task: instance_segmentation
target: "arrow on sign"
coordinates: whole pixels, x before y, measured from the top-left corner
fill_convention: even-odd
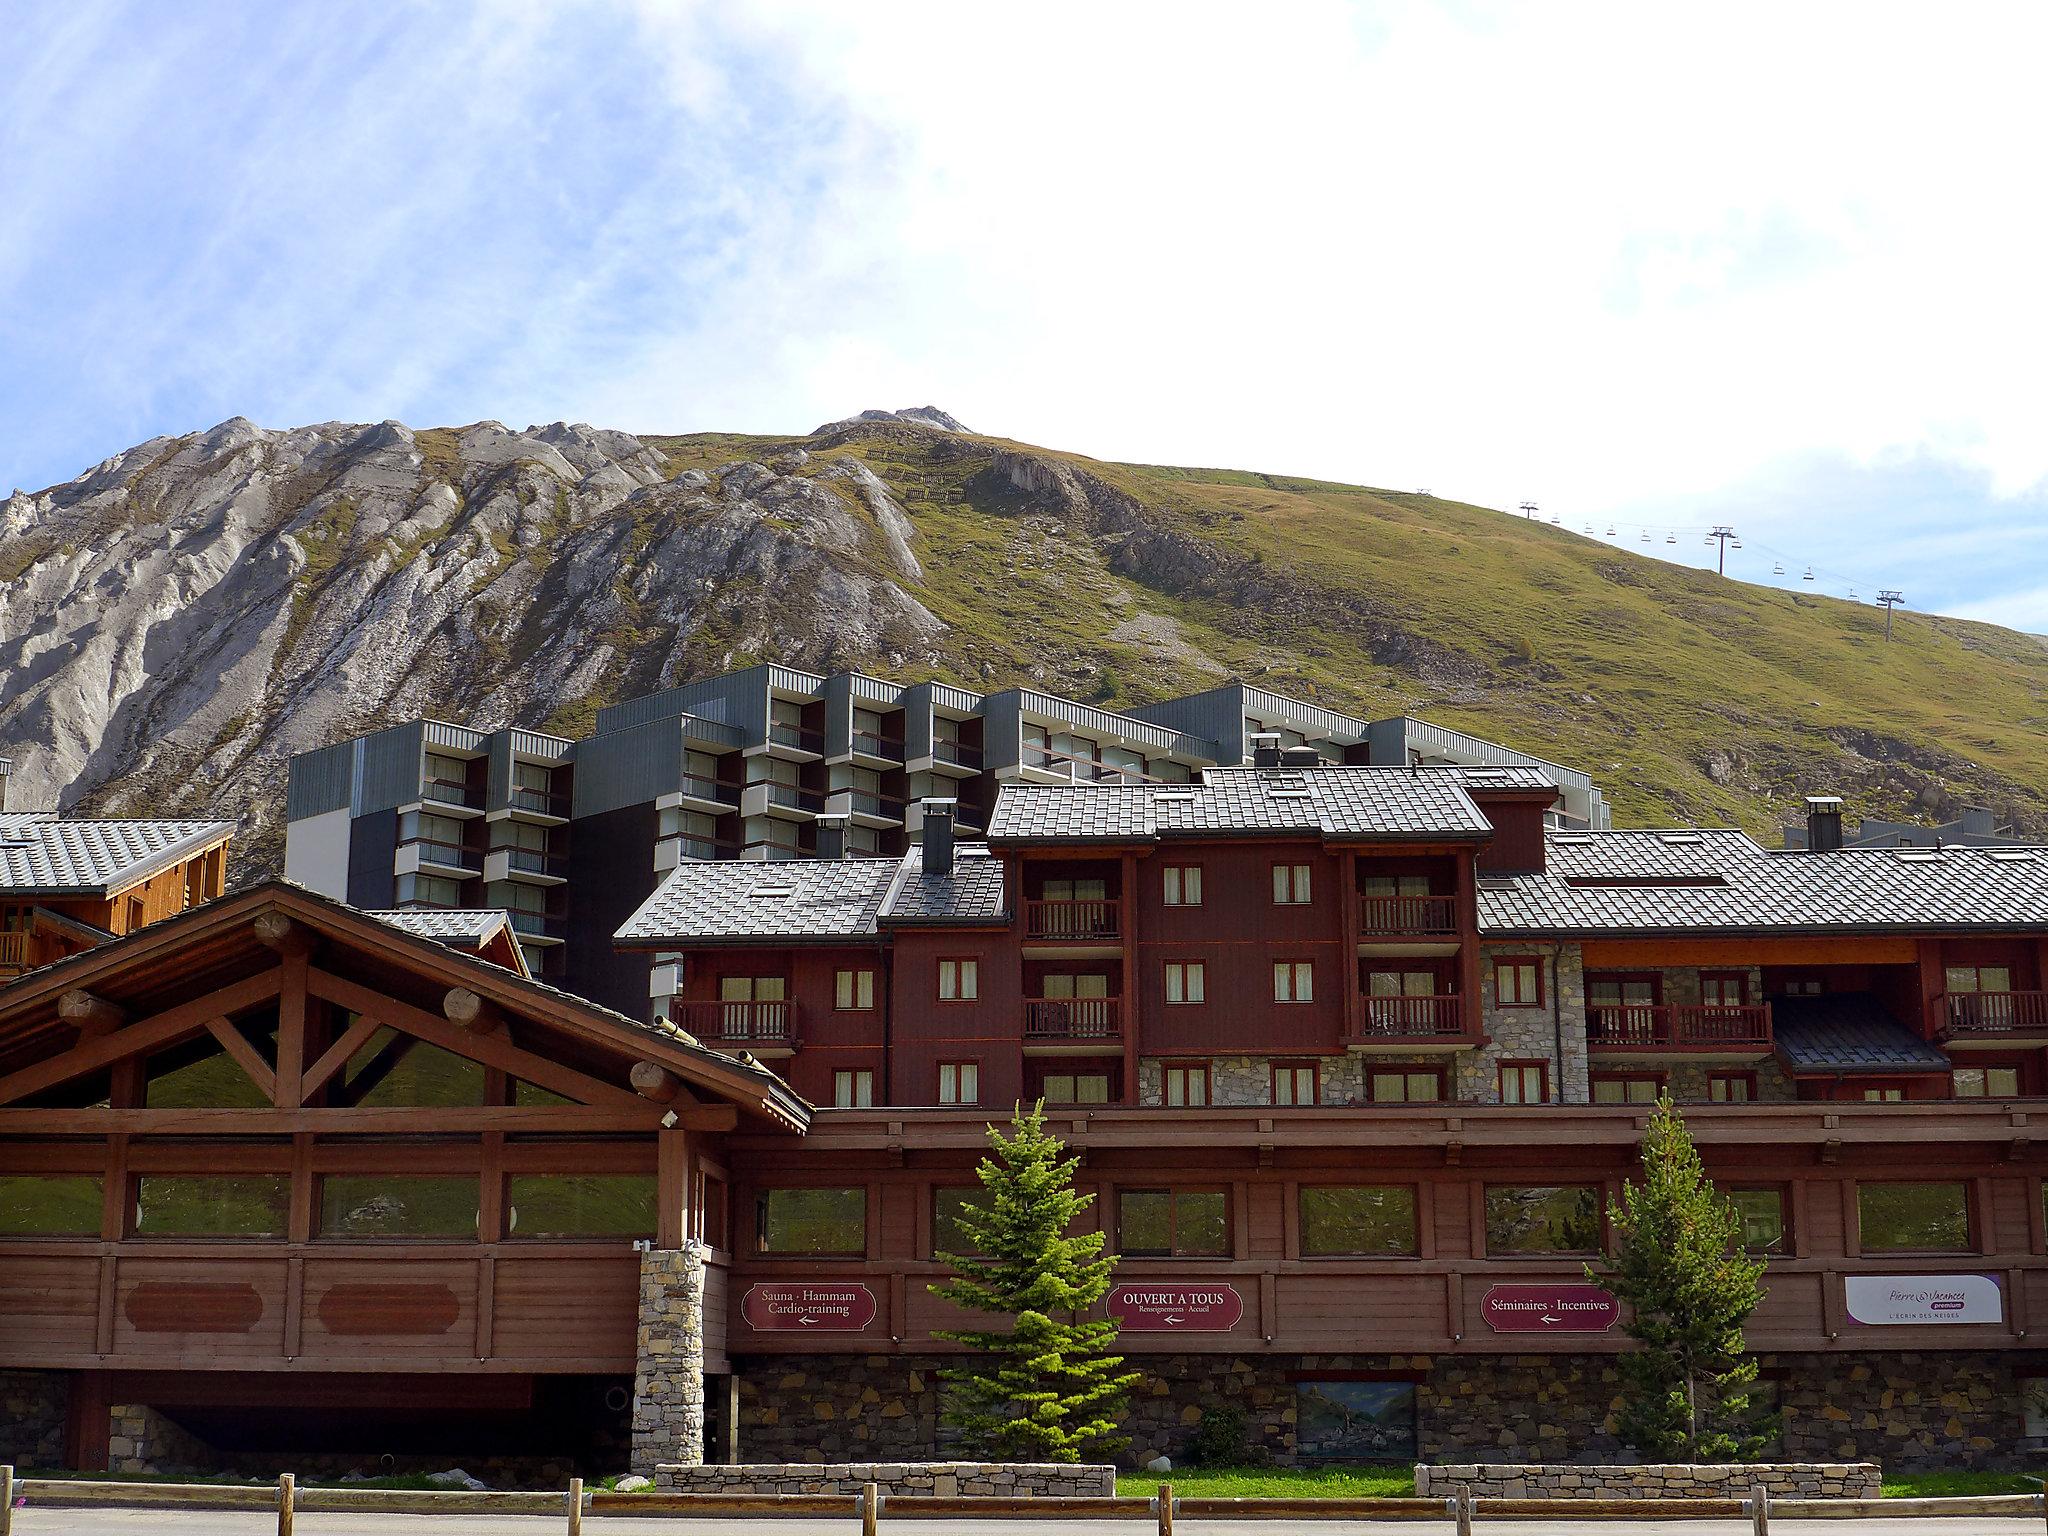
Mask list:
[[[1162,1317],[1161,1321],[1168,1324],[1176,1324],[1183,1320],[1178,1315],[1168,1314]]]
[[[801,1326],[814,1326],[818,1320],[814,1317],[806,1315],[799,1319]]]
[[[1558,1323],[1562,1319],[1555,1315],[1546,1313],[1541,1317],[1541,1321],[1546,1325]]]

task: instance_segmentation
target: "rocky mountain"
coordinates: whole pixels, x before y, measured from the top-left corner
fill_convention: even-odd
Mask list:
[[[15,758],[15,804],[240,814],[250,868],[277,861],[284,760],[291,753],[413,714],[578,732],[605,702],[761,658],[995,687],[1023,680],[1115,706],[1235,676],[1360,712],[1417,712],[1593,770],[1628,821],[1771,823],[1817,787],[1842,791],[1867,812],[1940,816],[1979,802],[2048,835],[2048,743],[2041,731],[2048,656],[2034,638],[1967,622],[1901,614],[1890,646],[1873,609],[1755,587],[1629,555],[1553,527],[1430,497],[1258,474],[1105,463],[978,435],[927,407],[859,415],[799,438],[709,434],[640,437],[578,425],[412,429],[396,422],[265,431],[244,420],[135,446],[62,485],[0,501],[0,754]]]

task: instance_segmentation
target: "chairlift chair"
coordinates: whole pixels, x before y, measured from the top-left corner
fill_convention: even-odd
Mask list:
[[[1640,535],[1642,542],[1651,542],[1652,536],[1646,528]]]
[[[1773,574],[1780,576],[1786,574],[1785,569],[1781,562],[1774,563]]]
[[[1802,579],[1810,583],[1816,579],[1813,569],[1809,566],[1806,570]]]
[[[1675,545],[1678,541],[1675,532],[1667,533],[1665,542],[1671,545]]]

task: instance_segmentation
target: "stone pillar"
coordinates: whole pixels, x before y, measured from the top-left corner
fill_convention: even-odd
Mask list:
[[[651,1477],[658,1462],[698,1465],[704,1460],[704,1250],[694,1243],[671,1249],[651,1248],[642,1252],[637,1337],[637,1360],[632,1418],[632,1468]]]

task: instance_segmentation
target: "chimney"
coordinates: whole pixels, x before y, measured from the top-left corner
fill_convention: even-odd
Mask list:
[[[849,852],[847,831],[850,815],[844,812],[821,812],[814,817],[817,833],[816,853],[820,859],[837,860],[846,858]]]
[[[1252,745],[1252,765],[1261,768],[1278,768],[1282,761],[1279,732],[1256,732],[1250,734],[1249,739]]]
[[[920,831],[923,874],[950,876],[954,870],[953,826],[956,800],[927,798],[921,802],[923,810]]]
[[[1840,796],[1807,796],[1806,800],[1807,812],[1807,851],[1817,853],[1840,851],[1844,845],[1842,812],[1843,802]]]
[[[1281,753],[1281,766],[1290,769],[1314,769],[1322,766],[1324,762],[1322,755],[1318,749],[1309,745],[1285,747]]]

